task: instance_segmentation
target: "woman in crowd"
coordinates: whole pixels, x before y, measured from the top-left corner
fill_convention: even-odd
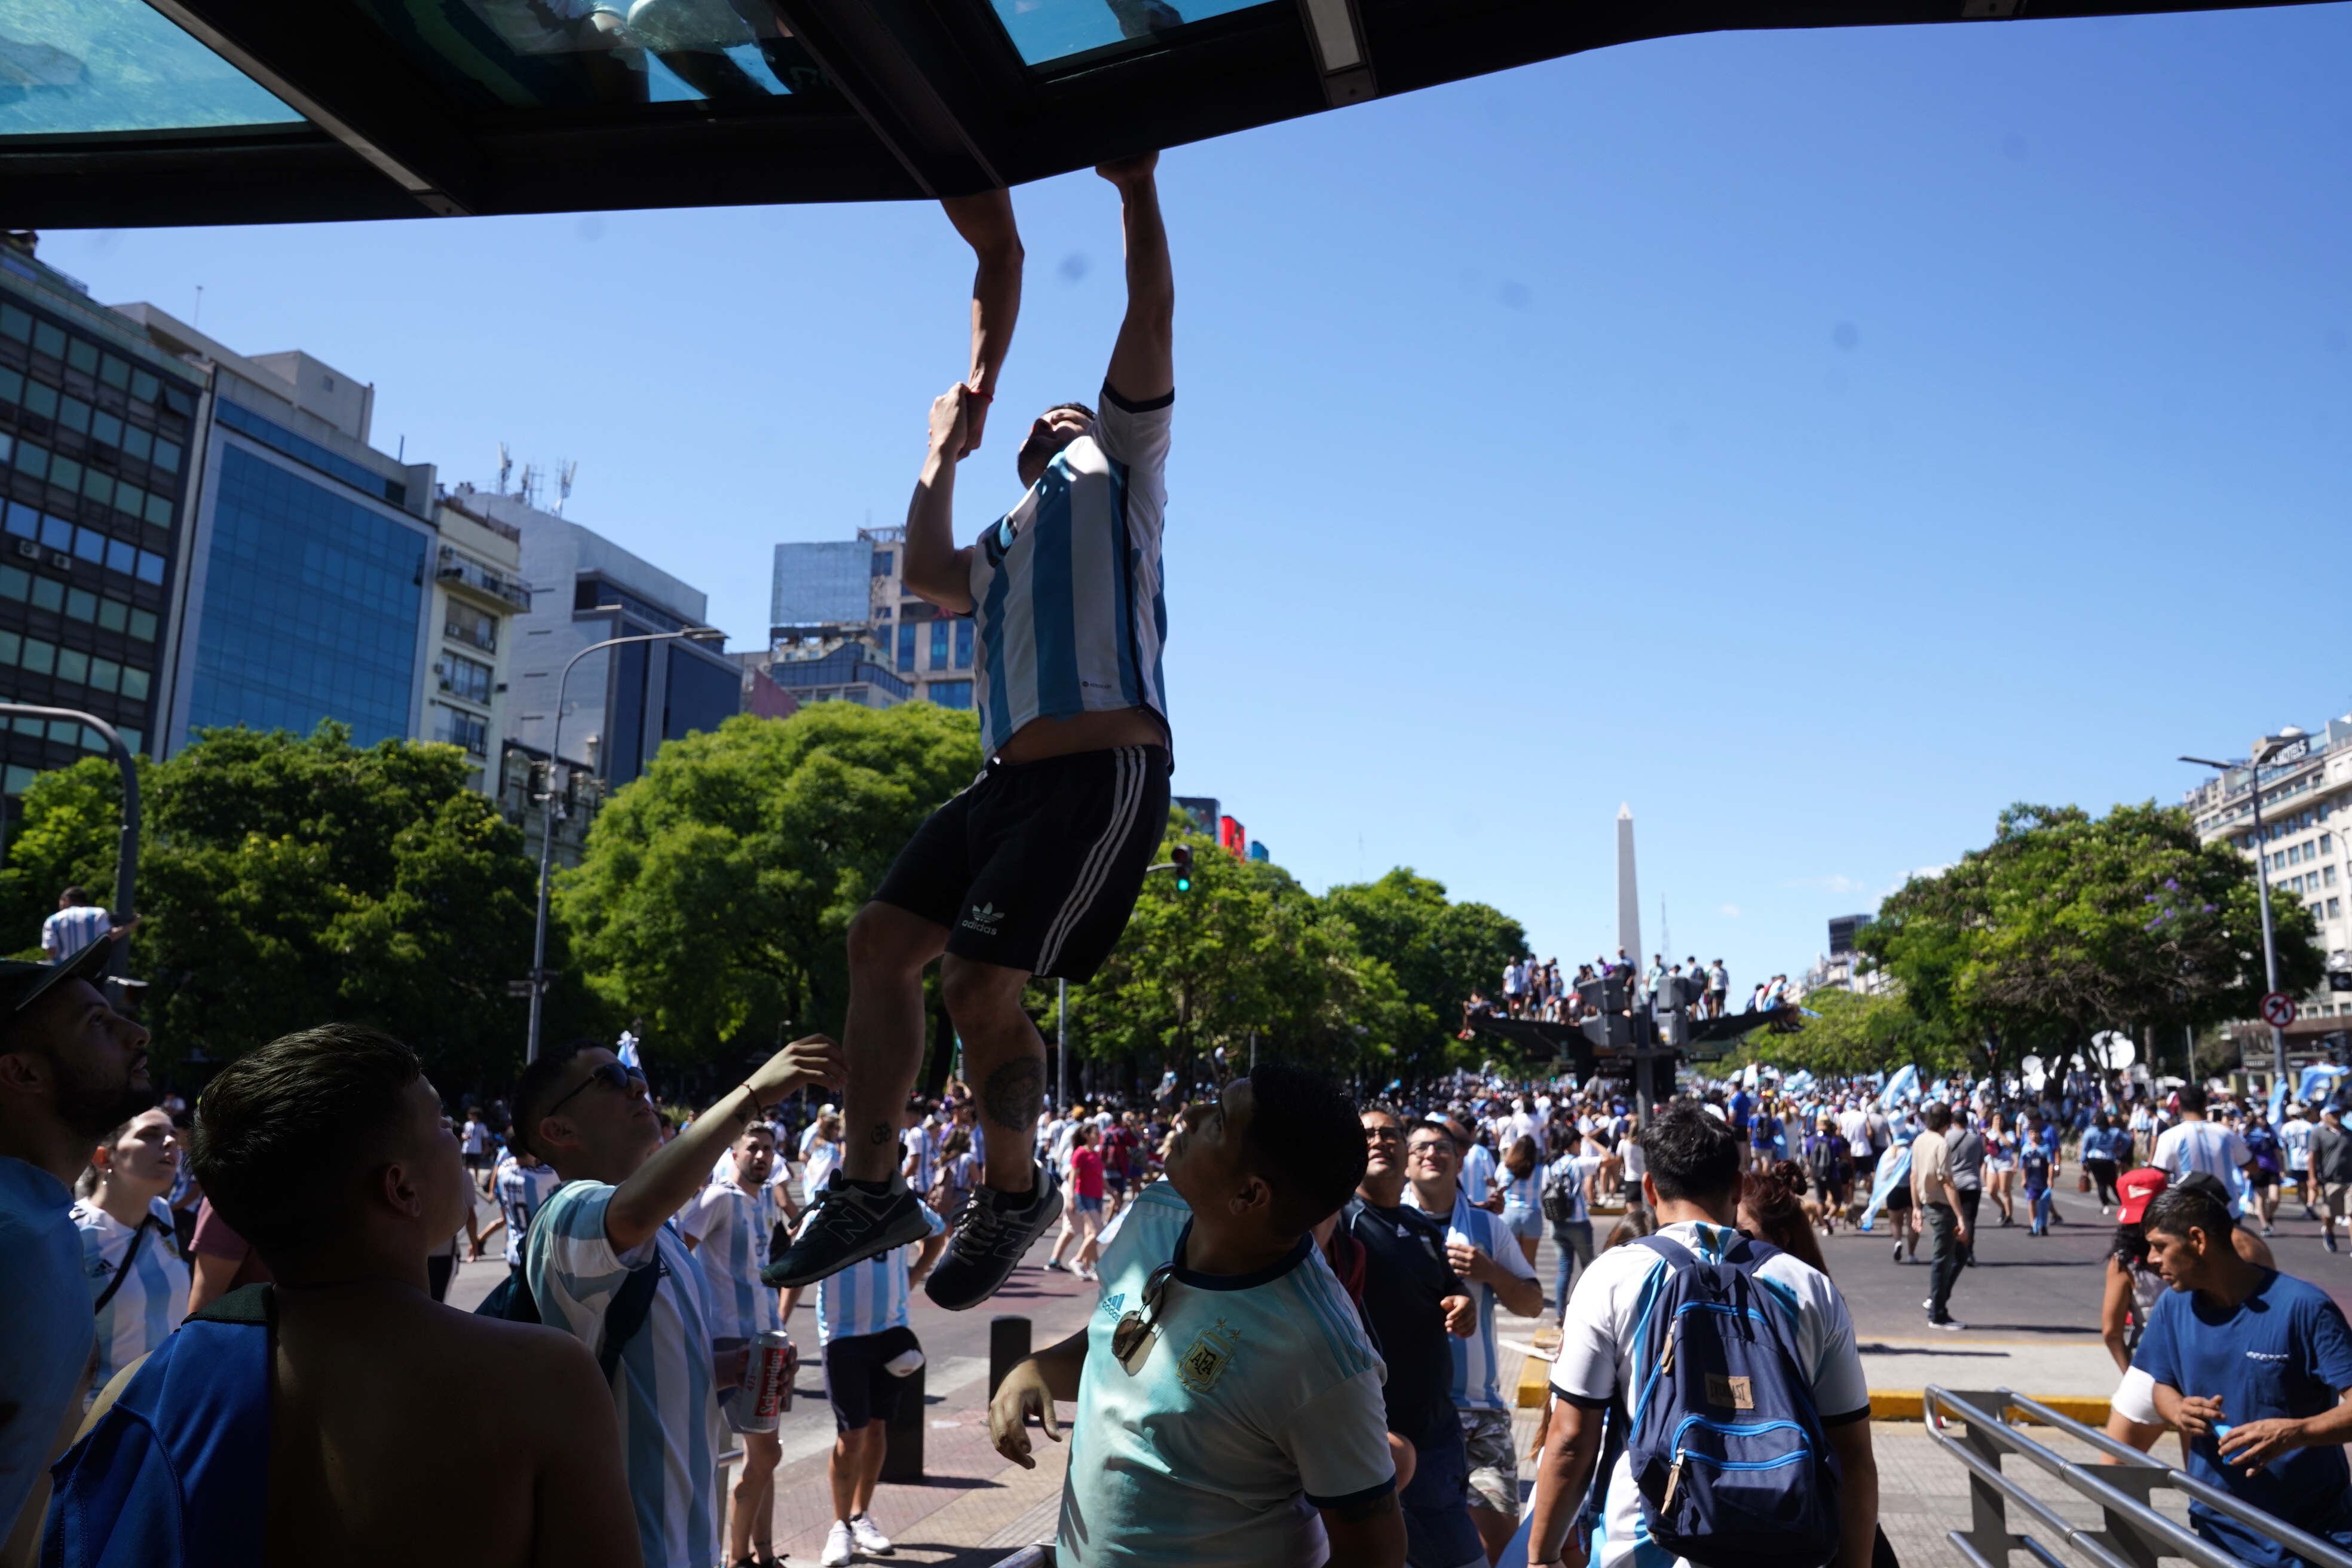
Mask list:
[[[87,1190],[71,1213],[80,1236],[84,1268],[95,1309],[95,1361],[87,1394],[93,1399],[117,1372],[154,1349],[176,1328],[187,1310],[192,1275],[180,1254],[174,1220],[165,1199],[177,1176],[184,1152],[169,1114],[159,1108],[143,1112],[112,1131],[93,1149],[83,1184]]]
[[[1534,1262],[1543,1226],[1539,1192],[1543,1170],[1532,1136],[1519,1136],[1512,1144],[1503,1159],[1505,1208],[1503,1219],[1530,1264]]]
[[[841,1120],[837,1113],[819,1117],[815,1134],[807,1144],[802,1190],[812,1203],[841,1161]]]
[[[2014,1225],[2014,1187],[2018,1173],[2017,1143],[2005,1114],[1996,1109],[1989,1119],[1982,1134],[1985,1142],[1984,1184],[2000,1212],[2000,1225],[2006,1228]]]

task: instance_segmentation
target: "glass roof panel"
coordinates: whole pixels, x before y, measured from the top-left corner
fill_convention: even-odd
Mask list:
[[[425,71],[467,106],[476,109],[594,108],[697,100],[738,103],[771,100],[822,86],[822,73],[763,0],[348,0]]]
[[[1266,0],[991,0],[997,16],[1025,63],[1036,67],[1125,43],[1145,41],[1190,23],[1247,9]]]
[[[0,136],[182,129],[299,122],[303,118],[141,0],[13,0],[0,6]]]

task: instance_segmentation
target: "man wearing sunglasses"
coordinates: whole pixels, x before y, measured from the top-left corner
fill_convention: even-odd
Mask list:
[[[672,1219],[700,1194],[719,1157],[766,1110],[806,1084],[843,1084],[841,1048],[828,1037],[814,1035],[788,1045],[666,1143],[642,1075],[601,1045],[584,1040],[556,1047],[525,1068],[513,1097],[516,1134],[556,1171],[562,1184],[541,1207],[524,1248],[525,1277],[542,1321],[564,1329],[593,1351],[603,1343],[606,1318],[633,1270],[651,1265],[661,1270],[643,1326],[623,1344],[613,1384],[623,1450],[646,1568],[704,1568],[719,1555],[709,1436],[717,1422],[716,1393],[741,1377],[742,1353],[715,1368],[711,1329],[694,1260]]]
[[[1149,1563],[1199,1568],[1255,1568],[1259,1564],[1402,1568],[1406,1544],[1382,1401],[1383,1363],[1309,1233],[1345,1203],[1366,1169],[1365,1138],[1351,1103],[1328,1079],[1278,1063],[1227,1084],[1216,1104],[1192,1109],[1166,1159],[1167,1180],[1144,1188],[1108,1234],[1099,1268],[1102,1300],[1087,1329],[1020,1364],[991,1401],[991,1432],[1001,1454],[1034,1468],[1025,1423],[1034,1414],[1056,1442],[1055,1400],[1077,1405],[1055,1552],[1061,1568]]]

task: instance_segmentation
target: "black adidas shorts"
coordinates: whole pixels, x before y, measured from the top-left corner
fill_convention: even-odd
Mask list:
[[[979,780],[931,815],[901,851],[873,897],[950,929],[948,952],[1037,975],[1084,983],[1100,968],[1128,922],[1148,866],[1167,831],[1170,752],[1157,745],[1135,745],[1015,764],[992,759]]]

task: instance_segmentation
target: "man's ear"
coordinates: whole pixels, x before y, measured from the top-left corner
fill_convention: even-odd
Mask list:
[[[374,1181],[376,1194],[394,1211],[411,1218],[422,1217],[423,1198],[414,1181],[414,1169],[411,1163],[396,1160],[376,1171]]]

